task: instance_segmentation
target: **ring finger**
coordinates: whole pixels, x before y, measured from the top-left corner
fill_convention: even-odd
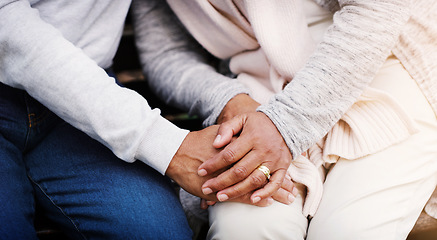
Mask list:
[[[217,198],[221,201],[225,201],[233,198],[238,197],[246,193],[260,188],[267,184],[269,180],[265,171],[263,171],[257,168],[254,169],[249,176],[240,182],[217,193]],[[266,165],[261,165],[266,168],[270,168]],[[273,195],[273,190],[272,193]]]
[[[219,175],[218,176],[207,181],[202,185],[202,192],[207,195],[213,192],[220,191],[246,179],[254,170],[258,166],[259,162],[259,157],[255,154],[250,152],[245,156],[233,166],[229,169]],[[247,189],[244,193],[243,191],[242,194],[250,192]],[[232,195],[228,197],[237,197]]]

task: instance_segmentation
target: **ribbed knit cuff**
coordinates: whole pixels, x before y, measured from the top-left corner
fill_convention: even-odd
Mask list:
[[[154,124],[150,126],[144,140],[141,143],[137,151],[135,158],[145,163],[159,172],[164,175],[167,169],[169,164],[185,138],[189,132],[188,130],[181,129],[176,126],[172,123],[162,117],[159,117]]]

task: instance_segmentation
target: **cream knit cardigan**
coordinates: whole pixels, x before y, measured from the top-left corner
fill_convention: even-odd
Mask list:
[[[416,131],[412,121],[389,95],[367,86],[392,50],[420,86],[435,112],[437,112],[437,43],[437,28],[430,24],[432,17],[436,23],[437,3],[424,0],[415,2],[412,9],[408,0],[357,0],[331,1],[315,0],[318,4],[334,12],[334,24],[330,27],[319,45],[315,46],[307,28],[301,0],[167,0],[171,7],[190,32],[209,52],[222,59],[230,58],[230,70],[238,75],[237,79],[249,87],[252,97],[263,104],[258,110],[269,116],[283,136],[294,157],[289,170],[294,181],[306,185],[307,191],[303,213],[312,216],[317,209],[322,195],[325,170],[339,158],[354,159],[376,152],[404,140]],[[299,155],[304,151],[308,151],[308,159]]]

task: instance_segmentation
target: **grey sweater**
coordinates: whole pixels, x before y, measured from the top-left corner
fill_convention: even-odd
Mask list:
[[[329,27],[322,40],[303,67],[296,74],[293,79],[282,92],[276,94],[268,104],[260,106],[258,110],[264,112],[273,122],[281,133],[294,156],[298,155],[322,139],[357,100],[372,80],[379,69],[390,54],[394,53],[400,60],[421,88],[436,113],[437,113],[437,45],[435,41],[437,37],[437,27],[433,23],[437,21],[437,2],[425,0],[416,1],[394,0],[315,0],[319,5],[334,12],[334,23]],[[197,39],[207,48],[211,45],[210,40],[211,33],[202,31],[209,28],[195,21],[197,13],[189,7],[197,6],[196,1],[175,1],[170,2],[181,8],[174,9]]]
[[[329,28],[322,41],[305,66],[285,89],[274,97],[268,105],[262,106],[258,109],[270,117],[280,131],[293,153],[297,154],[309,148],[326,134],[356,100],[373,78],[389,54],[394,53],[400,60],[421,88],[437,115],[437,28],[435,23],[437,19],[437,2],[425,0],[416,1],[400,0],[337,0],[315,0],[318,4],[334,12],[334,24]]]
[[[205,127],[216,123],[217,118],[226,104],[231,98],[240,93],[248,93],[248,89],[242,84],[217,72],[215,68],[207,64],[208,60],[205,50],[190,36],[165,2],[156,0],[138,1],[133,0],[132,10],[136,36],[136,44],[138,48],[143,70],[148,79],[149,84],[156,93],[169,104],[176,106],[187,111],[192,115],[197,115],[203,119]]]
[[[437,43],[437,27],[431,23],[437,21],[437,2],[424,0],[414,2],[402,0],[314,0],[321,6],[335,13],[333,25],[329,28],[322,41],[302,69],[298,71],[292,82],[280,93],[276,94],[269,104],[261,106],[258,110],[267,114],[282,134],[293,154],[298,155],[312,146],[324,136],[352,105],[364,91],[391,52],[395,54],[420,86],[435,112],[437,112]],[[218,115],[228,99],[238,93],[247,91],[234,81],[219,76],[209,70],[204,72],[205,66],[198,66],[195,58],[191,57],[191,67],[181,74],[174,74],[179,56],[176,52],[185,48],[185,54],[194,49],[195,44],[191,40],[179,27],[179,21],[168,18],[171,22],[154,31],[154,36],[148,36],[144,33],[138,36],[139,47],[143,49],[141,57],[144,62],[157,62],[148,60],[164,52],[174,60],[173,65],[159,65],[168,70],[158,71],[159,67],[144,64],[143,69],[153,77],[151,83],[167,101],[206,118],[205,125],[214,124]],[[146,44],[151,39],[155,39],[153,46]],[[160,48],[153,51],[153,47],[160,44]],[[144,26],[154,23],[139,22]],[[158,76],[165,71],[164,77]],[[140,9],[135,12],[145,12]],[[354,44],[349,43],[353,38]]]

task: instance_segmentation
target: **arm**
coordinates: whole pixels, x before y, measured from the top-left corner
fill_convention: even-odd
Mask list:
[[[146,163],[160,172],[164,173],[170,161],[188,132],[178,128],[160,116],[158,110],[151,110],[144,98],[132,91],[118,86],[96,63],[63,37],[61,33],[51,25],[40,18],[37,10],[31,7],[27,1],[1,1],[0,9],[0,82],[24,90],[70,124],[83,131],[109,148],[119,157],[125,161],[132,162],[137,159]]]
[[[207,176],[201,177],[198,176],[197,172],[198,166],[208,159],[219,153],[220,149],[214,148],[213,145],[213,141],[217,134],[218,126],[214,125],[199,131],[190,132],[185,139],[171,161],[166,171],[166,175],[170,177],[184,189],[188,192],[201,198],[209,200],[209,204],[214,204],[217,200],[215,193],[206,193],[202,192],[201,187],[204,182],[219,174],[220,172]],[[267,206],[271,204],[274,199],[285,204],[289,204],[293,202],[297,194],[297,188],[296,188],[288,175],[288,178],[282,182],[281,187],[278,191],[273,194],[273,198],[261,199],[255,202],[251,200],[252,191],[235,198],[231,201],[253,204],[259,206]],[[205,203],[203,207],[207,207]]]
[[[410,1],[396,0],[385,1],[371,0],[354,1],[350,0],[340,1],[340,10],[334,14],[334,22],[325,35],[323,40],[302,70],[298,72],[294,79],[282,92],[277,94],[268,105],[262,106],[258,109],[269,117],[281,133],[294,156],[306,150],[324,136],[357,99],[372,80],[390,53],[391,49],[395,44],[402,29],[409,17]]]
[[[133,13],[136,36],[136,43],[138,48],[143,70],[147,77],[152,88],[168,103],[179,107],[205,119],[204,125],[214,124],[222,110],[229,100],[238,94],[249,92],[242,84],[219,73],[209,65],[204,51],[185,30],[164,1],[153,0],[149,1],[135,0],[133,4]]]
[[[185,31],[164,1],[146,1],[134,0],[133,5],[134,24],[136,35],[136,43],[139,50],[143,69],[153,89],[157,90],[158,94],[165,99],[167,103],[173,104],[190,111],[191,114],[198,114],[206,119],[204,125],[209,125],[217,121],[223,122],[239,114],[247,112],[254,112],[259,105],[247,95],[247,89],[239,83],[220,74],[213,68],[207,64],[205,54],[201,48]],[[199,178],[197,174],[197,168],[202,162],[216,154],[218,150],[213,148],[212,142],[217,130],[212,135],[207,133],[211,131],[211,127],[199,132],[193,132],[189,134],[172,160],[166,174],[176,181],[179,185],[192,194],[211,200],[217,200],[214,194],[202,194],[201,185],[212,176]],[[284,182],[283,187],[274,195],[275,199],[284,203],[291,203],[296,195],[293,184],[290,180]],[[241,202],[250,203],[250,193],[233,200]],[[256,205],[265,206],[270,201],[260,201]],[[188,170],[194,166],[195,171],[183,171],[189,165]],[[195,146],[197,151],[189,151]],[[187,161],[191,158],[195,161]]]
[[[222,146],[229,141],[230,137],[236,132],[231,130],[242,126],[241,138],[244,134],[250,136],[255,128],[258,132],[264,129],[251,126],[245,133],[245,124],[261,121],[267,115],[271,122],[264,122],[269,126],[274,124],[294,157],[300,154],[313,145],[324,136],[356,100],[368,85],[389,54],[397,39],[403,26],[409,18],[410,1],[392,0],[388,1],[368,0],[356,1],[340,1],[340,10],[334,15],[334,22],[325,35],[323,40],[301,71],[297,73],[293,80],[281,93],[276,94],[269,104],[257,108],[262,113],[248,115],[243,123],[235,121],[233,126],[226,126],[227,131],[220,132],[221,139],[216,146]],[[255,164],[253,159],[245,159],[252,146],[263,146],[272,140],[265,138],[253,139],[252,142],[242,145],[235,141],[227,146],[218,156],[199,166],[203,173],[210,173],[222,168],[226,165],[226,159],[230,165],[239,159],[235,158],[229,161],[229,155],[245,157],[238,163],[240,167],[245,167],[247,173],[251,173],[260,164],[268,163],[271,157],[258,158]],[[220,193],[225,193],[231,198],[239,194],[238,189],[232,188],[223,189],[245,179],[250,174],[238,175],[232,169],[225,172],[218,177],[207,182],[202,188],[209,188]],[[272,191],[266,190],[258,192],[262,198],[268,196]],[[265,149],[257,149],[259,155],[269,152]],[[280,149],[276,147],[269,150],[275,152]],[[278,169],[270,168],[273,173]]]

